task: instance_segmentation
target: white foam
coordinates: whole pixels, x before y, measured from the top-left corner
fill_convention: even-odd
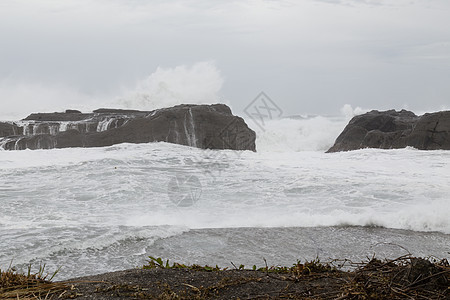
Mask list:
[[[151,213],[141,212],[128,218],[127,223],[135,226],[150,225],[183,225],[193,228],[246,227],[304,227],[346,225],[376,225],[391,228],[450,233],[450,222],[448,218],[450,207],[448,200],[450,173],[450,154],[444,151],[434,151],[426,152],[413,149],[387,150],[368,149],[345,153],[329,154],[313,151],[271,153],[267,152],[259,153],[244,152],[238,159],[234,152],[221,152],[220,161],[224,167],[213,169],[211,163],[204,160],[205,165],[210,166],[207,172],[198,169],[196,174],[203,184],[202,198],[194,207],[168,210],[152,210]],[[170,207],[170,201],[163,194],[161,201]],[[185,165],[191,172],[196,171]]]
[[[309,227],[343,225],[373,225],[418,231],[436,231],[450,235],[450,151],[421,151],[409,148],[396,150],[367,149],[355,151],[327,154],[322,151],[304,151],[305,146],[292,146],[293,150],[261,151],[256,153],[249,151],[214,151],[164,143],[145,144],[123,144],[101,148],[78,148],[45,150],[1,151],[0,158],[0,263],[9,262],[12,257],[24,262],[31,257],[46,258],[70,253],[74,255],[118,255],[113,250],[117,248],[125,251],[123,245],[137,245],[131,251],[141,254],[146,242],[151,243],[156,239],[179,235],[191,228],[282,227]],[[175,190],[170,184],[179,175],[194,176],[200,181],[201,193],[193,206],[177,207],[168,195]],[[305,128],[308,122],[334,122],[315,117],[302,123],[289,123]],[[281,120],[273,126],[282,134],[285,120]],[[317,141],[308,134],[302,135],[311,141]],[[181,192],[189,191],[189,187],[182,186]]]
[[[287,152],[243,152],[238,155],[232,151],[215,151],[219,155],[206,157],[203,150],[163,143],[137,145],[125,144],[105,148],[4,151],[0,157],[2,179],[10,179],[9,187],[36,186],[42,191],[47,191],[48,197],[57,197],[56,187],[68,185],[66,189],[75,195],[81,192],[86,184],[92,187],[91,195],[100,205],[103,198],[114,203],[125,197],[130,197],[137,206],[145,204],[153,207],[150,214],[134,215],[134,206],[130,206],[130,215],[124,219],[131,225],[177,225],[195,228],[212,227],[267,226],[323,226],[344,224],[361,225],[373,224],[393,228],[432,231],[450,232],[448,216],[450,209],[448,202],[450,175],[450,154],[445,151],[420,151],[413,149],[387,150],[368,149],[344,153],[326,154],[317,151]],[[195,174],[203,183],[203,196],[198,205],[187,210],[167,209],[172,205],[167,193],[167,185],[171,177],[180,172]],[[12,197],[7,189],[2,193],[6,197]],[[42,182],[35,181],[41,176],[47,179]],[[34,193],[31,189],[28,197],[35,198]],[[59,172],[64,172],[65,177],[55,176]],[[73,208],[63,206],[61,209],[69,211]],[[121,193],[110,194],[114,189]],[[20,175],[20,182],[13,181]],[[114,214],[114,204],[110,210]]]
[[[145,240],[147,246],[152,245],[156,240],[170,237],[181,234],[189,230],[184,227],[165,226],[153,227],[127,228],[109,225],[109,228],[90,226],[79,226],[75,227],[65,226],[61,227],[36,229],[37,228],[27,228],[27,234],[21,234],[19,238],[9,242],[9,247],[16,249],[13,257],[7,257],[0,255],[0,267],[4,268],[13,258],[15,264],[27,264],[31,260],[35,260],[39,261],[42,257],[49,257],[63,253],[78,253],[98,251],[105,251],[105,249],[117,247],[122,243],[133,241]],[[7,248],[5,249],[0,246],[4,254],[8,253]],[[33,248],[28,248],[26,244],[38,246]],[[53,239],[55,235],[59,238],[56,240]]]

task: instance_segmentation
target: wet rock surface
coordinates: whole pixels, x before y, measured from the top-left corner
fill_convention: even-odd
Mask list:
[[[213,105],[179,105],[174,107],[149,111],[110,109],[99,109],[91,113],[82,113],[78,111],[68,110],[63,113],[40,113],[32,114],[23,120],[14,124],[0,123],[0,133],[3,138],[0,142],[1,147],[7,150],[38,149],[64,148],[71,147],[100,147],[123,143],[167,142],[201,148],[218,149],[247,150],[255,151],[255,132],[249,128],[243,119],[233,115],[229,107],[221,104]]]
[[[12,123],[0,122],[0,138],[10,136],[18,135],[22,135],[23,133],[23,129],[15,124]]]
[[[417,116],[412,112],[404,110],[400,111],[391,110],[382,112],[374,110],[365,114],[354,117],[345,128],[335,141],[335,144],[326,152],[334,152],[354,150],[365,148],[371,148],[392,149],[409,147],[413,147],[422,150],[450,150],[450,111],[445,111],[433,113],[428,113],[421,116]]]

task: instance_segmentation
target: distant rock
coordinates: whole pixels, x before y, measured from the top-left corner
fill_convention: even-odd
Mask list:
[[[41,122],[58,121],[77,121],[86,120],[94,116],[94,114],[92,113],[85,114],[81,113],[69,113],[63,112],[65,113],[54,112],[56,113],[34,113],[30,115],[23,120],[28,121],[37,121]]]
[[[74,147],[100,147],[123,143],[144,143],[161,141],[201,148],[218,149],[249,150],[255,151],[255,132],[249,128],[243,119],[233,115],[229,107],[222,104],[214,105],[179,105],[174,107],[149,111],[106,109],[100,109],[88,114],[79,112],[73,113],[43,113],[33,114],[24,119],[16,134],[11,134],[11,128],[5,127],[5,133],[0,141],[0,146],[8,150],[61,148]]]
[[[13,123],[10,123],[0,122],[0,138],[10,136],[18,135],[22,135],[23,133],[23,132],[22,128]]]
[[[365,114],[355,116],[349,123],[335,141],[335,144],[326,152],[333,152],[346,151],[367,148],[376,148],[387,149],[404,148],[410,146],[422,150],[437,150],[439,149],[450,150],[450,111],[445,111],[433,113],[428,113],[421,116],[417,116],[412,112],[404,110],[400,111],[391,110],[381,112],[374,110]]]
[[[67,114],[75,114],[73,113],[77,114],[82,113],[80,112],[82,111],[69,109],[64,112]]]
[[[132,110],[116,109],[101,108],[93,111],[95,113],[106,114],[104,113],[111,114],[133,114],[148,113],[148,112],[136,110]]]

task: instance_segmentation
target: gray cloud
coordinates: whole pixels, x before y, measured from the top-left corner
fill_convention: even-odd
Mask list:
[[[287,111],[294,113],[335,113],[346,103],[356,106],[382,109],[407,107],[414,110],[438,109],[450,103],[449,70],[450,22],[448,18],[450,2],[442,0],[391,1],[321,0],[297,1],[153,1],[95,0],[37,1],[13,0],[0,3],[0,107],[3,115],[52,106],[93,106],[115,101],[123,95],[123,90],[131,90],[160,67],[174,70],[178,65],[194,66],[197,62],[212,61],[225,82],[217,96],[226,99],[239,113],[262,89]]]

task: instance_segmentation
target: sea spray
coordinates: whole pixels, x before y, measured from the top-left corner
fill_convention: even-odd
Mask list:
[[[180,65],[173,67],[159,67],[155,70],[149,70],[149,75],[142,79],[138,79],[134,84],[126,84],[119,89],[94,93],[85,93],[72,86],[60,85],[52,83],[18,82],[12,80],[4,80],[0,82],[0,99],[8,99],[7,105],[0,113],[0,121],[16,121],[24,118],[32,113],[41,112],[65,111],[67,109],[75,109],[85,112],[89,112],[102,107],[113,108],[152,110],[182,104],[210,104],[222,102],[219,96],[224,80],[220,71],[213,61],[202,61],[187,65]]]
[[[135,87],[127,88],[123,88],[122,95],[119,99],[115,100],[111,103],[114,107],[119,107],[146,110],[151,110],[160,108],[169,107],[180,104],[213,104],[219,102],[219,93],[223,84],[223,79],[219,69],[215,66],[214,62],[208,61],[203,62],[198,62],[190,66],[186,65],[182,65],[172,68],[168,68],[158,67],[156,71],[146,78],[137,82]]]
[[[332,146],[336,138],[348,122],[346,118],[339,116],[334,118],[319,116],[299,118],[284,118],[276,120],[267,120],[263,131],[255,126],[257,135],[256,144],[258,151],[269,152],[287,152],[310,151],[326,151]],[[252,122],[248,121],[249,125]]]

